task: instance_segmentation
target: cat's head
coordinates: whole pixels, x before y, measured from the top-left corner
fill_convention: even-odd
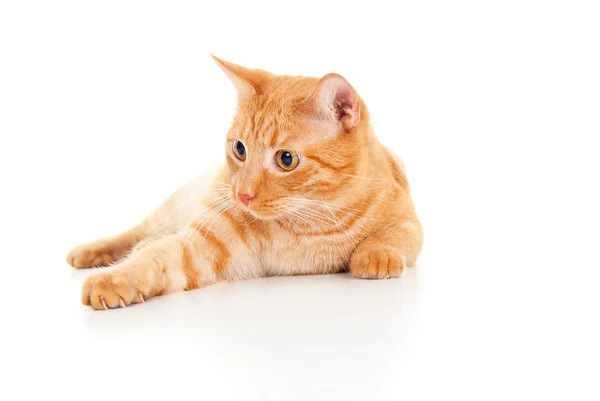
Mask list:
[[[226,156],[231,178],[232,195],[237,206],[262,219],[278,218],[286,210],[298,210],[307,202],[320,202],[346,199],[353,196],[352,191],[356,189],[353,178],[364,166],[369,143],[367,132],[369,114],[354,88],[341,75],[329,74],[321,78],[286,76],[276,75],[262,70],[250,69],[213,57],[235,86],[238,94],[238,108],[226,140]]]

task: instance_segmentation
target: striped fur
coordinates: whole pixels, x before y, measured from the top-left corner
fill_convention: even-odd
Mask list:
[[[214,172],[194,180],[176,192],[141,223],[125,233],[76,247],[67,255],[67,261],[75,268],[97,267],[115,264],[110,270],[88,277],[83,285],[82,302],[97,309],[122,307],[164,294],[199,288],[218,282],[276,275],[318,274],[350,271],[357,278],[388,278],[401,276],[404,269],[415,264],[423,241],[422,229],[415,212],[402,162],[378,142],[372,129],[367,108],[354,89],[340,75],[330,74],[322,78],[279,76],[260,70],[252,70],[215,58],[216,62],[227,74],[238,90],[238,112],[227,135],[225,148],[226,164]],[[293,171],[285,172],[274,162],[275,153],[282,148],[299,154],[300,163]],[[233,152],[232,141],[242,141],[247,151],[246,161],[239,160]],[[241,193],[254,195],[247,207],[236,196]]]

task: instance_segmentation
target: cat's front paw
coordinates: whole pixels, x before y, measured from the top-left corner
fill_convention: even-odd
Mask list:
[[[364,279],[379,279],[399,277],[403,272],[406,266],[406,259],[400,249],[394,249],[390,247],[382,247],[378,248],[366,247],[359,247],[353,254],[350,261],[350,270],[353,276]]]
[[[101,241],[96,241],[83,244],[77,246],[70,251],[66,258],[67,262],[74,268],[83,268],[107,266],[113,263],[119,259],[118,252],[108,243]]]
[[[89,305],[98,310],[104,309],[124,307],[128,306],[133,303],[138,303],[143,302],[150,297],[148,288],[140,281],[133,278],[125,272],[117,270],[114,271],[104,272],[87,277],[83,284],[82,295],[82,304]]]

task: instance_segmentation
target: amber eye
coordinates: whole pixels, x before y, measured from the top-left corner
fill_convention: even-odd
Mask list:
[[[246,149],[244,145],[241,141],[234,140],[232,144],[233,152],[238,159],[244,161],[246,158]]]
[[[298,166],[299,162],[299,158],[297,154],[286,150],[279,150],[276,154],[275,158],[279,167],[285,171],[289,171],[294,170]]]

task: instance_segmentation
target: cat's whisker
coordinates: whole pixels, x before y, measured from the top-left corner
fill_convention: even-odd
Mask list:
[[[291,200],[301,202],[314,204],[321,205],[326,201],[322,200],[317,200],[301,197],[284,197],[283,199],[287,200]]]
[[[207,213],[203,214],[200,219],[197,220],[196,225],[196,227],[199,223],[201,228],[206,222],[212,218],[212,215],[216,213],[216,211],[229,201],[229,200],[230,199],[226,198],[213,203],[208,206],[209,211],[208,209]]]
[[[233,201],[230,200],[227,202],[217,210],[216,214],[211,218],[210,223],[206,228],[204,237],[205,239],[214,221],[226,211],[231,209],[234,205]]]
[[[320,232],[322,231],[314,224],[314,223],[309,220],[308,220],[295,209],[289,208],[287,208],[283,211],[288,215],[293,216],[303,221],[311,227]]]
[[[311,220],[315,218],[319,218],[319,220],[326,220],[323,222],[330,223],[338,223],[332,219],[328,216],[313,208],[308,207],[308,205],[303,203],[287,200],[285,201],[284,206],[289,208],[297,213],[302,214],[303,217],[310,218]]]
[[[341,224],[342,223],[339,219],[335,214],[329,205],[325,201],[321,201],[320,203],[319,201],[319,205],[324,207],[329,212],[333,219],[337,221]]]
[[[215,179],[214,184],[216,184],[227,187],[231,187],[232,185],[228,183],[221,181],[216,180]]]
[[[299,204],[301,205],[296,204],[296,206],[299,206],[299,210],[312,216],[313,217],[324,219],[324,220],[335,224],[335,225],[339,224],[343,224],[338,219],[332,218],[325,214],[320,212],[317,210],[313,208],[311,208],[306,205]],[[294,203],[292,200],[291,204],[294,205]]]
[[[310,219],[314,222],[322,224],[332,228],[340,228],[338,224],[334,221],[330,219],[329,220],[321,218],[319,215],[313,214],[311,210],[306,208],[302,208],[297,210],[297,212]]]
[[[279,213],[277,210],[274,210],[275,214],[280,218],[284,219],[287,224],[290,228],[292,223],[298,230],[302,230],[300,228],[294,221],[284,214]]]
[[[300,202],[315,204],[328,208],[332,209],[332,210],[341,214],[346,215],[352,216],[356,218],[363,218],[365,215],[358,215],[350,212],[346,210],[357,211],[355,212],[363,213],[364,211],[346,206],[337,204],[332,202],[328,202],[323,200],[314,200],[303,198],[292,198]],[[371,218],[370,219],[374,221],[382,221],[381,219]]]
[[[329,206],[324,200],[323,203],[323,204],[327,209],[333,218],[339,222],[341,224],[343,224],[339,218],[334,214],[332,210]]]
[[[344,208],[336,208],[335,206],[331,205],[328,207],[332,208],[333,211],[342,215],[355,217],[356,218],[361,218],[361,216],[343,209]],[[362,211],[356,210],[359,212],[361,212]]]
[[[221,212],[222,212],[224,207],[229,207],[234,203],[229,199],[225,199],[215,203],[211,207],[211,209],[200,221],[201,223],[199,227],[198,227],[197,223],[194,227],[195,235],[194,242],[198,234],[203,228],[207,223],[213,221],[216,216]],[[204,236],[206,238],[206,232]]]
[[[289,216],[285,216],[284,214],[283,218],[287,221],[289,222],[291,228],[292,225],[298,229],[298,231],[302,231],[302,230],[299,225],[294,222]]]
[[[226,196],[222,196],[211,200],[205,204],[203,209],[196,215],[190,220],[190,224],[196,224],[202,222],[202,226],[204,224],[209,215],[211,215],[218,206],[224,202],[226,202],[228,197]],[[190,239],[194,238],[192,242],[196,240],[198,233],[198,229],[194,229],[189,233],[187,234],[182,246],[182,249],[190,243]]]
[[[178,211],[181,209],[181,205],[178,205],[172,209],[166,216],[159,219],[160,223],[160,224],[156,230],[156,231],[161,232],[162,232],[164,227],[170,222],[170,218]]]
[[[227,190],[223,191],[213,191],[214,194],[220,196],[226,196],[231,197],[232,195],[231,190]]]
[[[348,229],[347,223],[346,223],[339,219],[334,210],[339,214],[360,217],[348,212],[337,210],[333,206],[333,211],[327,202],[319,200],[320,201],[301,198],[290,198],[297,202],[286,202],[291,206],[295,212],[293,216],[299,219],[303,218],[315,222],[337,229]],[[349,237],[345,240],[348,244],[352,241],[360,240],[361,236],[360,231],[352,231],[350,232],[344,232]],[[332,216],[332,218],[310,207],[312,205],[319,207],[330,212]],[[283,198],[287,200],[289,198]]]
[[[325,201],[317,200],[312,200],[304,198],[283,198],[291,202],[296,202],[300,204],[311,205],[321,207],[327,210],[331,215],[334,220],[341,225],[345,226],[347,224],[340,220],[338,216],[335,215],[334,211],[346,215],[350,215],[358,218],[359,216],[343,210],[335,205],[331,205]],[[329,217],[320,212],[311,207],[311,211],[324,215],[321,217]]]
[[[196,237],[197,233],[196,230],[191,229],[190,232],[185,235],[185,238],[180,248],[180,252],[183,253],[183,249],[187,246],[192,236]],[[203,214],[207,213],[208,208],[202,210],[202,212],[197,214],[195,218],[191,220],[190,224],[188,224],[188,228],[191,223],[203,217]],[[195,237],[194,239],[195,242]]]
[[[380,178],[365,176],[353,175],[351,174],[337,173],[337,175],[345,176],[346,177],[358,179],[373,182],[381,182],[386,180],[382,178]]]
[[[363,210],[359,209],[353,208],[344,204],[337,203],[333,201],[329,201],[329,202],[323,200],[323,201],[320,202],[326,203],[330,206],[335,207],[339,209],[343,209],[355,211],[359,212]]]
[[[323,234],[323,230],[316,224],[315,225],[315,221],[321,222],[325,224],[331,225],[331,223],[326,222],[316,218],[315,217],[308,214],[307,214],[299,209],[295,208],[294,209],[288,208],[287,211],[288,212],[293,215],[307,223],[307,224],[318,232],[322,234]]]
[[[203,205],[204,207],[200,213],[193,218],[190,222],[203,222],[211,212],[221,204],[226,201],[230,198],[226,195],[222,195],[211,200],[207,202]]]
[[[305,198],[297,198],[291,197],[293,198],[285,198],[287,199],[291,199],[296,200],[302,202],[319,204],[324,205],[332,206],[338,209],[346,209],[360,212],[361,210],[353,208],[350,207],[345,205],[341,205],[332,201],[326,202],[328,201],[322,200],[316,200]]]
[[[199,231],[195,224],[194,226],[192,228],[191,233],[188,234],[183,244],[182,249],[189,244],[195,242],[198,236]],[[213,206],[215,207],[210,207],[206,209],[204,213],[196,219],[196,224],[202,222],[202,226],[208,220],[210,215],[214,213],[214,209],[218,206]]]

